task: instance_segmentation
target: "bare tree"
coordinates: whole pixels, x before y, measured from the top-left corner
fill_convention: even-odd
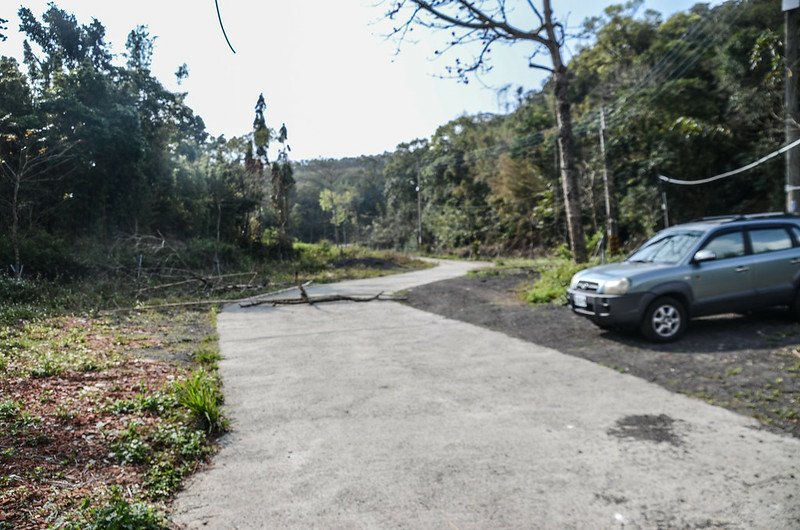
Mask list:
[[[74,145],[73,143],[60,142],[54,147],[49,147],[43,130],[26,129],[22,134],[5,133],[0,140],[0,176],[10,184],[10,197],[1,197],[9,209],[11,220],[10,232],[14,262],[11,266],[16,279],[21,279],[23,267],[20,254],[20,214],[24,206],[21,196],[25,192],[30,192],[46,182],[59,179],[63,174],[62,167],[70,158],[70,151]]]
[[[567,67],[562,56],[562,49],[566,38],[564,26],[554,19],[550,0],[543,0],[541,9],[531,0],[508,2],[504,0],[389,0],[390,6],[387,16],[397,23],[392,34],[402,42],[416,26],[448,33],[448,48],[477,45],[477,54],[468,61],[456,60],[455,66],[447,70],[465,80],[471,74],[488,70],[488,60],[493,44],[533,43],[533,49],[529,57],[529,66],[551,73],[556,107],[555,112],[558,130],[558,143],[561,179],[563,186],[570,243],[575,262],[586,262],[587,255],[581,218],[580,191],[576,167],[568,89]],[[543,52],[549,55],[549,64],[538,64],[535,57]]]

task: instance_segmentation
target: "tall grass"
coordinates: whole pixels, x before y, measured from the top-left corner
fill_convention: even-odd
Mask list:
[[[221,432],[227,429],[221,409],[222,397],[218,389],[218,384],[214,376],[203,369],[198,369],[186,380],[177,384],[177,394],[179,404],[189,410],[197,424],[204,430],[210,433]]]

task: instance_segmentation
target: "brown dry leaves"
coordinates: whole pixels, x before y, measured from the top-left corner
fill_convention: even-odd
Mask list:
[[[119,400],[129,400],[162,388],[176,379],[185,369],[173,363],[135,358],[125,353],[132,348],[140,350],[159,341],[146,330],[97,319],[81,319],[72,317],[57,319],[5,332],[14,338],[13,344],[0,352],[6,356],[6,371],[0,371],[0,528],[43,528],[53,524],[68,511],[77,507],[83,498],[101,496],[113,483],[132,493],[142,485],[144,468],[140,465],[121,465],[111,452],[109,444],[133,419],[145,426],[159,420],[149,412],[114,412],[110,405]],[[56,375],[33,377],[31,373],[43,354],[57,365],[71,367],[60,371]],[[64,356],[70,358],[70,348],[80,348],[80,363],[70,366],[72,359],[59,365]],[[95,359],[93,363],[81,364],[86,359]]]

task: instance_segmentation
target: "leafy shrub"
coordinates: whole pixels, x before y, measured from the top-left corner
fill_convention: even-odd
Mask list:
[[[530,288],[524,291],[524,297],[526,301],[533,304],[550,303],[566,303],[566,290],[573,275],[591,265],[588,264],[577,264],[569,260],[561,258],[555,258],[550,260],[543,260],[537,263],[536,267],[540,275]]]
[[[40,292],[35,284],[27,279],[17,280],[5,275],[0,275],[0,298],[4,303],[15,304],[30,303],[39,301],[41,297]]]
[[[221,410],[222,397],[217,388],[216,380],[205,370],[201,369],[196,371],[185,381],[177,385],[178,402],[190,411],[197,422],[208,433],[224,431],[224,421]]]
[[[75,258],[68,244],[62,240],[44,232],[38,231],[22,235],[20,242],[20,257],[23,267],[23,274],[28,277],[39,276],[51,279],[60,278],[73,278],[81,275],[86,270]],[[5,271],[10,270],[6,267],[13,262],[13,250],[10,238],[2,237],[0,241],[0,264]]]

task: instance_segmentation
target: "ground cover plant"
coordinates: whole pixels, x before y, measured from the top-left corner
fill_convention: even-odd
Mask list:
[[[50,526],[73,528],[150,528],[164,526],[164,501],[180,486],[182,477],[196,469],[213,449],[214,438],[225,428],[222,420],[204,423],[180,400],[181,383],[190,378],[191,365],[138,355],[149,350],[206,351],[216,347],[212,317],[208,310],[185,312],[180,320],[191,323],[194,333],[184,333],[180,338],[164,333],[174,315],[163,313],[93,316],[60,315],[20,321],[0,328],[0,457],[3,466],[0,476],[0,528],[42,528]],[[215,407],[220,407],[219,384],[213,380],[217,390]]]
[[[424,267],[429,265],[392,252],[375,252],[357,247],[338,247],[327,243],[314,245],[296,244],[290,257],[257,260],[234,253],[239,265],[217,275],[212,267],[200,268],[208,254],[191,257],[190,249],[171,243],[172,250],[146,253],[132,267],[110,266],[106,272],[93,263],[81,277],[70,280],[0,278],[0,413],[0,528],[168,528],[167,505],[187,475],[197,470],[215,450],[215,439],[229,428],[223,413],[223,389],[215,368],[221,358],[215,332],[216,300],[236,299],[307,281],[321,282],[378,275]]]

